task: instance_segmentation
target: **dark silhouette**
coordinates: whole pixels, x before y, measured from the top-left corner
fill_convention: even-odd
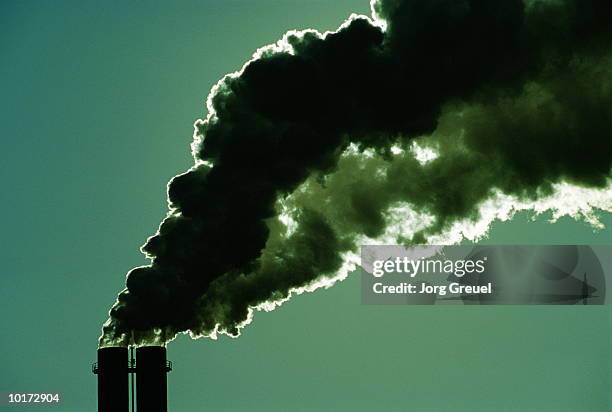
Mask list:
[[[136,349],[136,360],[134,356],[134,347],[130,348],[129,361],[128,359],[128,347],[107,347],[98,349],[98,362],[94,364],[92,370],[98,377],[98,412],[128,412],[131,404],[131,412],[137,411],[142,412],[167,412],[167,380],[166,375],[172,368],[171,362],[166,360],[166,348],[161,346],[147,346]],[[136,394],[133,388],[136,384]],[[131,389],[131,396],[127,393]],[[128,374],[130,378],[128,383]]]

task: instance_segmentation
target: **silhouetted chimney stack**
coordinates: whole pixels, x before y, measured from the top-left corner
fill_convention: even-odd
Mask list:
[[[167,378],[166,374],[171,370],[171,366],[166,359],[166,348],[159,346],[145,346],[136,349],[136,395],[138,412],[167,412]]]
[[[93,366],[92,370],[98,377],[98,412],[126,412],[130,411],[147,412],[167,412],[167,374],[172,368],[171,362],[167,361],[166,354],[166,348],[161,346],[144,346],[136,349],[136,361],[128,360],[128,347],[108,347],[98,349],[97,355],[98,361]],[[134,394],[134,380],[136,384]]]
[[[94,364],[93,372],[98,375],[98,411],[105,411],[128,412],[129,401],[128,388],[128,348],[124,347],[107,347],[98,349],[97,356],[97,364]]]

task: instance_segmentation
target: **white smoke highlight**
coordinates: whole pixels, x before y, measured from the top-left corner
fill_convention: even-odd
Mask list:
[[[439,152],[428,146],[424,146],[419,144],[415,139],[410,146],[410,152],[414,155],[415,159],[419,162],[419,164],[423,166],[439,157]]]
[[[496,221],[505,222],[511,220],[518,212],[533,212],[531,219],[535,220],[538,216],[551,212],[550,224],[556,222],[559,218],[567,216],[579,221],[584,221],[597,230],[602,230],[604,226],[598,217],[601,212],[612,212],[612,180],[608,180],[607,187],[600,189],[593,189],[581,187],[564,182],[554,184],[552,194],[534,201],[522,200],[514,196],[506,195],[499,191],[495,191],[492,197],[483,202],[479,209],[479,219],[475,221],[465,220],[456,222],[447,232],[427,238],[429,243],[436,244],[456,244],[465,239],[475,242],[486,236],[492,224]]]

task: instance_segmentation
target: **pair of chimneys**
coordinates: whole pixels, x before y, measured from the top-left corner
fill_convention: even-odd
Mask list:
[[[131,357],[128,361],[128,347],[107,347],[98,349],[97,356],[97,363],[93,365],[93,371],[98,377],[98,412],[129,412],[131,400],[131,411],[146,412],[167,412],[167,374],[172,368],[171,362],[167,361],[165,347],[159,346],[145,346],[136,348],[136,356],[134,360],[134,350],[130,349]]]

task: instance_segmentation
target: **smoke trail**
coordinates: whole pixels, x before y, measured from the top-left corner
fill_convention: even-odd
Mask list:
[[[364,239],[409,243],[452,241],[483,235],[492,220],[508,218],[515,210],[553,208],[556,215],[571,214],[597,223],[592,208],[611,210],[612,122],[612,3],[606,0],[404,0],[373,1],[373,18],[352,15],[336,32],[321,34],[313,30],[288,32],[279,43],[262,49],[237,73],[226,76],[210,91],[207,118],[196,123],[193,150],[196,166],[169,182],[168,194],[171,211],[143,248],[152,265],[132,269],[103,329],[101,345],[124,344],[132,331],[138,343],[170,340],[179,332],[215,337],[219,332],[235,336],[250,319],[253,308],[271,309],[294,293],[329,285],[348,273],[350,256]]]

